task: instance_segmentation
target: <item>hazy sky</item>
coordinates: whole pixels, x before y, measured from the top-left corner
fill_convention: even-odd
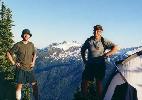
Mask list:
[[[25,28],[31,29],[30,30],[33,35],[34,36],[30,39],[35,43],[36,47],[41,48],[45,47],[54,42],[72,41],[76,41],[83,44],[87,37],[90,37],[92,34],[93,26],[97,24],[101,24],[102,25],[104,29],[103,36],[111,40],[115,43],[122,47],[140,46],[142,42],[141,40],[142,36],[142,0],[3,0],[8,7],[12,10],[13,14],[13,18],[15,26],[13,28],[12,33],[13,31],[15,37],[14,38],[15,42],[19,41],[21,38],[20,39],[21,31]]]

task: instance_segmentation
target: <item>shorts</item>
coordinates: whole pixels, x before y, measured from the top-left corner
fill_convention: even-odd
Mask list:
[[[15,76],[15,80],[17,84],[18,83],[24,84],[36,82],[33,70],[31,71],[26,71],[22,69],[18,68],[16,68]]]
[[[100,58],[98,59],[93,59],[89,60],[85,66],[85,70],[83,72],[82,76],[82,80],[94,81],[94,79],[98,80],[102,80],[104,78],[105,74],[106,65],[105,62],[104,58]]]

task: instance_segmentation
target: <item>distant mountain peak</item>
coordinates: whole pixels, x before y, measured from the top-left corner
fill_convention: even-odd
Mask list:
[[[68,41],[64,41],[61,43],[53,43],[55,44],[51,46],[53,47],[63,49],[64,51],[69,49],[71,47],[80,47],[82,45],[76,41],[66,42]]]

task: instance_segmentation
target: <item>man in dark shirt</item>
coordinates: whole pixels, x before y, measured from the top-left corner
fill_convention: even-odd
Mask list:
[[[85,65],[85,70],[83,71],[82,78],[81,86],[82,92],[85,95],[87,95],[88,91],[87,89],[89,84],[89,81],[94,81],[94,77],[96,80],[96,82],[97,92],[100,98],[102,98],[102,79],[104,78],[105,72],[105,57],[111,56],[113,54],[117,51],[117,46],[113,43],[111,41],[107,40],[106,39],[102,37],[102,33],[103,29],[101,25],[98,25],[94,26],[94,31],[93,29],[94,33],[93,31],[94,36],[92,36],[85,41],[85,42],[81,48],[81,54],[83,61]],[[85,53],[87,49],[88,51],[88,56],[86,60]],[[110,51],[106,53],[105,52],[106,49],[109,49]]]
[[[34,75],[33,70],[34,64],[35,66],[36,54],[36,50],[33,43],[29,41],[29,40],[32,35],[33,34],[31,34],[29,29],[24,29],[21,36],[23,40],[14,44],[14,46],[7,52],[7,56],[11,63],[15,66],[16,66],[16,75],[15,80],[17,84],[16,87],[16,98],[17,100],[21,100],[21,94],[22,84],[24,84],[31,83],[33,88],[33,94],[35,98],[35,100],[38,100],[38,94],[37,85]],[[16,60],[14,60],[14,56],[12,55],[15,55]]]

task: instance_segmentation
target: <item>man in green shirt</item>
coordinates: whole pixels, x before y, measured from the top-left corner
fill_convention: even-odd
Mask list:
[[[88,90],[86,89],[88,89],[89,81],[94,81],[94,77],[96,79],[96,83],[98,94],[100,98],[99,100],[102,100],[102,79],[104,78],[105,72],[105,57],[110,56],[116,52],[117,50],[117,46],[115,44],[108,40],[102,37],[102,33],[103,29],[101,25],[96,25],[95,27],[94,25],[94,30],[93,30],[94,32],[93,33],[94,35],[87,39],[81,48],[81,54],[83,61],[85,65],[85,70],[83,71],[82,78],[81,88],[84,95],[86,95]],[[88,50],[88,55],[86,60],[85,54],[86,50]],[[106,49],[109,49],[110,51],[106,53],[105,52]]]
[[[22,84],[26,84],[28,83],[30,84],[31,82],[33,89],[33,94],[35,98],[35,100],[38,100],[38,90],[36,81],[34,75],[33,70],[34,64],[35,66],[36,54],[36,50],[33,43],[29,41],[29,40],[32,35],[33,34],[31,34],[29,29],[24,29],[22,32],[21,38],[22,36],[22,41],[18,42],[7,52],[7,56],[10,61],[12,64],[12,65],[16,66],[16,75],[15,80],[17,84],[16,87],[16,98],[17,100],[21,100],[21,94]],[[15,55],[15,57],[14,57],[13,55]],[[15,60],[13,59],[15,58]]]

